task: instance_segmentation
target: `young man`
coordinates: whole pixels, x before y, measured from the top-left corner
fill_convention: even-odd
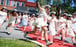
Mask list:
[[[59,18],[57,22],[57,30],[58,34],[62,33],[62,37],[61,37],[64,43],[65,36],[66,26],[66,18],[65,20],[64,16],[59,16]]]
[[[22,19],[22,23],[24,27],[24,32],[26,27],[28,24],[28,18],[29,18],[27,14],[28,13],[23,13]]]
[[[28,33],[32,34],[36,34],[35,33],[37,30],[37,28],[41,27],[42,31],[43,30],[46,42],[46,45],[52,44],[48,42],[48,38],[47,31],[47,22],[49,9],[48,6],[44,6],[43,9],[40,5],[38,1],[37,4],[38,2],[38,7],[40,12],[38,13],[40,13],[39,18],[37,21],[37,25],[36,23],[34,31],[29,32],[25,32],[25,36],[24,34],[25,38]]]
[[[19,13],[17,17],[17,24],[20,24],[21,20],[21,13]]]
[[[67,17],[67,23],[66,21],[67,28],[67,32],[66,33],[68,34],[66,34],[69,38],[70,36],[74,45],[75,39],[75,35],[71,27],[72,27],[72,20],[71,19],[72,15],[70,14],[68,14]]]
[[[32,14],[30,19],[29,20],[29,25],[32,29],[33,31],[34,29],[34,24],[33,26],[35,19],[36,19],[35,14]]]
[[[0,29],[3,23],[7,18],[7,16],[6,7],[3,7],[0,12]]]
[[[50,43],[53,43],[53,39],[56,34],[56,28],[57,18],[55,16],[56,12],[51,12],[51,17],[52,17],[50,21],[49,22],[49,28],[50,38],[49,36],[50,40]]]
[[[17,16],[18,16],[17,11],[15,8],[12,12],[12,13],[9,17],[8,24],[6,28],[8,36],[9,34],[10,36],[11,31],[13,28],[14,27]]]
[[[75,41],[76,39],[76,11],[74,14],[73,12],[72,24],[72,28],[74,32],[75,36]],[[76,45],[76,44],[75,43],[75,45]]]

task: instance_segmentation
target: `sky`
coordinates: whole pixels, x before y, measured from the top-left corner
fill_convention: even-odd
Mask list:
[[[72,6],[76,5],[74,4],[73,0],[72,0],[71,4],[72,2],[73,4],[70,5]],[[33,2],[34,2],[34,0],[28,0],[26,1]],[[50,4],[52,5],[53,4],[53,0],[51,0]],[[64,2],[61,0],[62,4]]]
[[[26,1],[33,2],[34,2],[34,0],[28,0]]]

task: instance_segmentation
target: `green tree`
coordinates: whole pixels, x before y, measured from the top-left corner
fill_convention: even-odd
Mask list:
[[[34,0],[35,2],[39,2],[41,6],[45,5],[49,2],[46,0]]]
[[[47,4],[47,0],[39,0],[40,5],[42,6]]]

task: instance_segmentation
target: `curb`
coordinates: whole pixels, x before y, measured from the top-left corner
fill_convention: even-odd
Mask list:
[[[27,40],[36,44],[42,47],[46,47],[48,46],[44,45],[41,43],[37,41],[28,39],[29,38],[24,39]]]

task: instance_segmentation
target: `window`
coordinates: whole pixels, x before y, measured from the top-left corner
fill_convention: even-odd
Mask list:
[[[11,6],[14,7],[15,6],[15,2],[13,1],[11,1]]]
[[[18,8],[19,4],[19,3],[18,0],[16,5]]]
[[[22,3],[22,7],[24,7],[25,3],[23,1]]]
[[[1,0],[1,5],[4,5],[4,0]]]
[[[35,2],[35,0],[26,0],[29,2]]]
[[[9,0],[6,0],[6,6],[10,5],[9,4]]]

